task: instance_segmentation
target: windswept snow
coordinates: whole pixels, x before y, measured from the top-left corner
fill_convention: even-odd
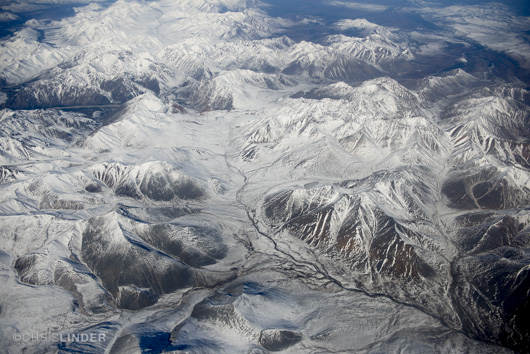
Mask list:
[[[405,7],[334,1],[325,4],[340,11],[361,11],[370,18],[270,17],[266,4],[248,0],[120,1],[95,3],[77,2],[73,16],[52,20],[30,19],[0,41],[0,274],[6,285],[0,291],[0,339],[8,353],[54,351],[92,353],[166,352],[219,353],[282,351],[292,353],[325,352],[508,353],[529,351],[527,316],[530,179],[530,94],[525,76],[527,18],[513,15],[504,5]],[[414,16],[411,27],[385,26],[376,19],[394,15]],[[43,4],[11,2],[2,9],[14,12]],[[96,343],[63,339],[81,334],[102,336]],[[39,340],[24,340],[31,333],[48,333]],[[522,66],[506,58],[512,55]]]

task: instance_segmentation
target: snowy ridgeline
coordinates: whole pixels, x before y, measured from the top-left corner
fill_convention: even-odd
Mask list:
[[[227,1],[124,1],[76,8],[75,16],[51,22],[31,20],[1,42],[0,75],[4,84],[0,98],[0,206],[1,274],[7,285],[0,290],[1,339],[7,351],[113,353],[184,351],[195,353],[328,352],[497,353],[528,352],[528,270],[530,177],[530,94],[505,55],[476,47],[489,32],[477,18],[493,21],[487,6],[415,10],[441,27],[437,32],[385,27],[363,19],[343,19],[330,24],[314,18],[298,19],[271,18],[262,3]],[[288,32],[302,24],[326,27],[319,41],[293,41]],[[496,13],[516,19],[505,31],[513,45],[520,21],[501,5]],[[469,40],[454,29],[475,28]],[[513,55],[524,68],[525,60]]]

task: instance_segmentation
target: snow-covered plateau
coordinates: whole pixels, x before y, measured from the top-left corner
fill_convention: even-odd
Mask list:
[[[301,1],[281,5],[277,0],[179,0],[56,1],[45,6],[69,7],[68,15],[46,18],[40,13],[46,1],[14,1],[1,5],[0,21],[9,29],[0,40],[0,278],[0,351],[8,353],[324,353],[530,353],[530,35],[530,20],[506,5],[492,4],[442,6],[434,2],[403,0],[398,4],[310,1],[313,11]]]

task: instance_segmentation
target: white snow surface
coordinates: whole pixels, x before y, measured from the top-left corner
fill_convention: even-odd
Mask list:
[[[106,340],[98,343],[63,343],[66,350],[90,353],[138,353],[154,342],[160,349],[207,353],[263,352],[288,332],[292,341],[278,344],[288,353],[339,352],[378,353],[513,353],[509,349],[465,335],[465,320],[456,306],[473,309],[476,323],[485,320],[469,292],[454,301],[453,265],[460,262],[469,273],[482,255],[508,248],[522,255],[530,219],[525,208],[530,202],[528,126],[528,89],[518,82],[509,83],[457,69],[426,75],[412,84],[389,73],[394,64],[413,65],[419,57],[441,52],[460,38],[406,33],[361,19],[341,20],[333,25],[338,34],[326,35],[320,43],[290,40],[287,29],[293,22],[269,16],[248,0],[137,1],[119,0],[107,6],[92,4],[76,8],[75,16],[51,22],[30,21],[0,44],[0,76],[10,85],[24,84],[32,96],[45,100],[95,92],[109,102],[74,108],[97,109],[89,115],[58,108],[0,111],[0,272],[4,285],[0,291],[0,340],[7,352],[54,352],[61,344],[54,340],[13,340],[17,335],[42,334],[104,333]],[[527,23],[520,17],[514,27],[502,28],[491,12],[505,7],[446,7],[438,15],[428,8],[424,13],[441,21],[450,18],[449,26],[482,43],[493,37],[490,48],[516,55],[512,47],[523,43],[516,30]],[[154,280],[176,265],[187,269],[193,282],[168,292],[138,281],[144,276]],[[504,219],[514,223],[514,241],[492,249],[486,235]],[[103,83],[126,82],[134,96],[121,103]],[[387,10],[386,6],[334,1],[332,5],[376,12]],[[136,310],[120,307],[121,294],[134,294]],[[523,259],[510,261],[511,276],[528,270]],[[117,297],[107,282],[107,271],[116,278]],[[471,231],[488,228],[475,246]],[[127,274],[141,262],[150,273]],[[498,329],[505,324],[493,317],[486,325]],[[157,79],[159,92],[141,80]],[[109,261],[104,256],[121,260],[125,264],[97,264]],[[505,47],[497,37],[512,32]],[[0,94],[0,105],[9,101],[8,94]],[[85,244],[91,237],[106,245]],[[345,35],[354,28],[361,37]]]

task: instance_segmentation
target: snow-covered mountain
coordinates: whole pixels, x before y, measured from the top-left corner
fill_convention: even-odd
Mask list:
[[[289,17],[289,5],[279,17],[277,4],[246,0],[120,1],[77,4],[72,15],[50,20],[36,17],[20,24],[17,19],[36,7],[13,1],[3,6],[2,21],[13,24],[12,34],[0,39],[0,272],[5,284],[0,290],[0,339],[6,352],[83,353],[187,352],[191,353],[342,352],[371,353],[530,353],[529,299],[530,195],[530,101],[526,49],[515,54],[512,43],[525,43],[528,19],[501,5],[445,7],[428,2],[408,2],[405,7],[337,2],[320,4],[322,12]],[[494,9],[508,22],[506,48],[498,40],[483,48]],[[463,36],[466,27],[477,31]],[[82,334],[98,340],[80,340]]]

